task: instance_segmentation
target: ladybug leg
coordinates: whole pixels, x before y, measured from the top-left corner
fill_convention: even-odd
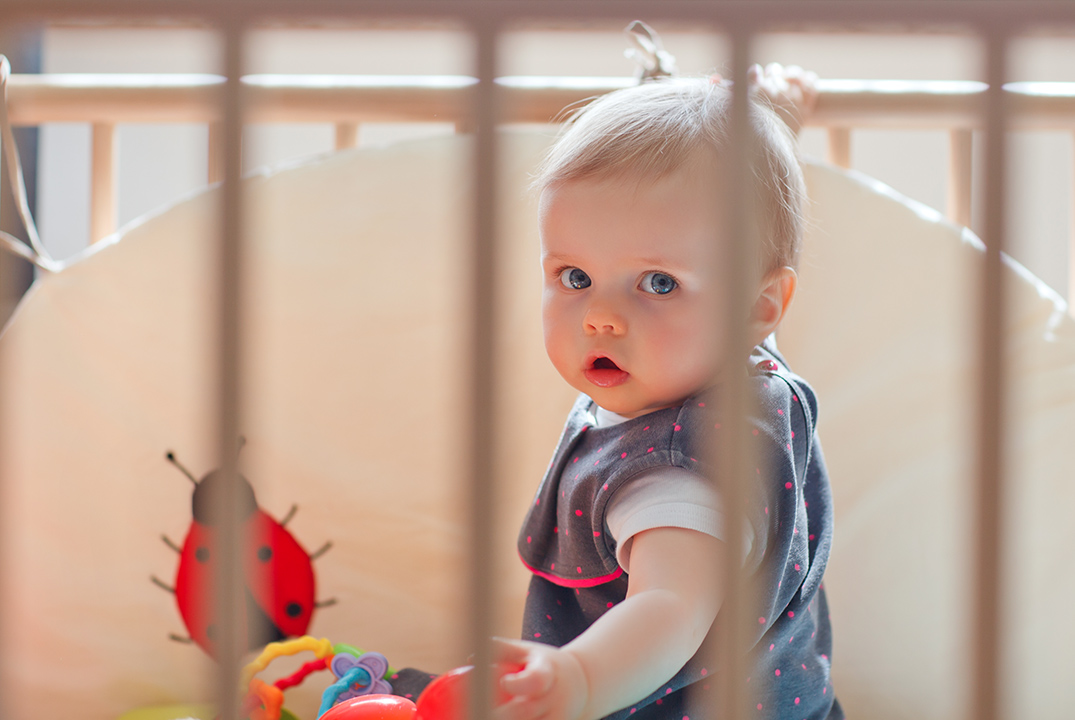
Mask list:
[[[155,576],[151,576],[151,580],[154,584],[163,589],[173,594],[175,593],[175,588],[168,585]]]
[[[327,541],[324,545],[313,553],[309,555],[309,558],[312,562],[320,557],[333,547],[332,541]]]
[[[184,644],[192,644],[193,642],[192,638],[188,637],[184,637],[177,635],[173,633],[168,636],[170,640]]]
[[[292,504],[288,512],[284,517],[279,523],[281,527],[285,527],[290,520],[294,517],[298,509],[296,504]]]
[[[162,534],[161,538],[165,545],[167,545],[170,549],[174,550],[177,554],[181,554],[182,552],[181,548],[172,541],[166,535]]]
[[[335,598],[330,598],[323,601],[318,601],[314,603],[315,608],[319,609],[332,606],[337,604],[338,600]]]

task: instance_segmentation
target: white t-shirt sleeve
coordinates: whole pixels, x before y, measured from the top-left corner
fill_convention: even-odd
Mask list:
[[[668,466],[646,471],[629,481],[613,495],[606,510],[606,523],[608,531],[617,544],[617,561],[624,571],[629,572],[630,553],[633,537],[642,531],[662,527],[673,527],[694,530],[723,540],[725,518],[720,496],[707,479],[683,468]]]
[[[725,514],[719,493],[706,478],[683,468],[672,466],[662,466],[645,471],[630,480],[613,495],[608,504],[605,515],[606,530],[617,543],[617,562],[624,571],[629,573],[630,551],[634,536],[646,530],[664,527],[684,528],[701,532],[721,540],[725,539]],[[598,427],[616,425],[628,419],[595,406],[594,419]],[[744,527],[744,558],[748,556],[753,544],[753,529]]]

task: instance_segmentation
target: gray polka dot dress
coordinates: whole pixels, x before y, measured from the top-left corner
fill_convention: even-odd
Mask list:
[[[604,518],[611,496],[640,472],[660,466],[676,466],[714,477],[706,447],[713,437],[731,431],[754,444],[758,467],[748,489],[747,520],[754,537],[744,562],[760,594],[751,616],[748,694],[759,718],[787,718],[792,720],[839,719],[844,717],[830,682],[831,630],[822,577],[830,550],[832,534],[831,492],[819,443],[815,433],[816,397],[809,385],[790,371],[774,349],[759,345],[750,357],[750,386],[756,397],[759,414],[737,428],[722,427],[718,413],[720,387],[688,399],[683,405],[653,412],[610,427],[594,427],[592,400],[582,395],[572,409],[551,463],[519,534],[519,555],[532,574],[524,615],[523,638],[557,646],[570,642],[627,595],[628,578],[616,560],[616,542],[609,535]],[[717,686],[704,648],[666,683],[644,699],[607,717],[683,720],[701,703],[716,703]],[[711,636],[719,632],[719,613]]]

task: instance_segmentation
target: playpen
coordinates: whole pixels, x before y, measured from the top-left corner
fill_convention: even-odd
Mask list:
[[[456,229],[447,234],[462,243],[456,257],[440,248],[409,247],[393,260],[422,266],[442,263],[469,280],[467,294],[450,300],[464,340],[435,346],[450,347],[457,361],[447,363],[457,374],[451,398],[460,446],[445,450],[437,457],[454,462],[450,475],[467,478],[463,500],[459,484],[431,491],[442,501],[453,491],[457,513],[471,520],[446,535],[455,543],[450,560],[466,566],[466,575],[452,578],[456,588],[445,598],[423,598],[432,605],[440,602],[466,614],[463,630],[441,634],[469,650],[478,668],[488,665],[489,648],[484,639],[500,626],[502,593],[497,589],[498,557],[491,549],[498,529],[477,519],[494,515],[504,502],[494,488],[494,477],[503,473],[503,452],[529,453],[526,441],[505,440],[497,419],[504,417],[506,397],[538,408],[542,416],[556,417],[562,410],[562,393],[551,399],[544,390],[525,392],[505,385],[505,365],[511,365],[512,344],[530,342],[514,334],[520,317],[511,289],[485,281],[523,262],[499,240],[528,218],[527,203],[512,190],[525,185],[525,173],[548,141],[546,137],[497,133],[501,123],[553,123],[564,108],[624,84],[620,81],[583,81],[561,78],[506,78],[497,71],[497,34],[514,23],[589,22],[603,18],[655,17],[705,24],[730,35],[737,107],[741,109],[752,35],[774,28],[774,16],[782,28],[816,26],[851,30],[874,24],[890,23],[908,27],[954,25],[981,35],[987,49],[983,83],[905,83],[821,81],[817,109],[806,122],[828,129],[830,163],[840,169],[851,166],[851,133],[857,128],[908,126],[942,128],[950,133],[948,222],[864,179],[821,167],[808,168],[812,199],[819,206],[814,235],[819,243],[883,220],[912,233],[939,238],[928,241],[947,248],[936,272],[959,268],[959,279],[939,277],[938,284],[949,282],[973,293],[970,300],[962,296],[954,312],[963,313],[959,332],[949,339],[959,349],[938,351],[937,362],[963,373],[962,400],[978,403],[961,419],[958,437],[973,439],[973,453],[959,451],[960,462],[941,462],[940,476],[965,473],[974,476],[973,486],[958,484],[953,493],[970,495],[974,510],[968,519],[952,523],[967,539],[954,541],[946,535],[942,550],[953,552],[959,570],[974,579],[942,597],[941,604],[966,591],[960,602],[970,609],[941,617],[966,623],[965,628],[944,629],[967,638],[944,650],[943,684],[966,679],[966,685],[920,716],[992,718],[1022,714],[1013,710],[1016,697],[1020,703],[1040,687],[1010,669],[1011,631],[1007,623],[1013,609],[1013,566],[1025,561],[1010,549],[1017,531],[1011,517],[1011,476],[1034,473],[1049,485],[1036,500],[1062,507],[1068,496],[1057,490],[1066,474],[1055,461],[1038,465],[1013,457],[1040,447],[1012,438],[1016,421],[1030,416],[1034,429],[1049,428],[1048,442],[1059,446],[1075,427],[1075,391],[1072,322],[1061,299],[1023,271],[1005,264],[1005,132],[1014,128],[1071,130],[1075,124],[1075,91],[1068,85],[1005,86],[1008,42],[1019,33],[1047,26],[1068,30],[1075,21],[1075,10],[1060,2],[841,2],[634,2],[520,3],[467,0],[439,2],[361,0],[349,3],[314,0],[303,2],[155,3],[115,0],[84,7],[79,2],[5,2],[6,15],[12,19],[46,19],[72,14],[90,18],[180,16],[220,27],[225,63],[221,77],[111,76],[12,76],[7,87],[8,114],[13,125],[30,126],[53,122],[92,122],[92,240],[103,240],[64,268],[38,258],[47,273],[69,281],[40,282],[17,312],[12,326],[30,326],[40,304],[93,303],[94,298],[62,297],[66,289],[75,288],[88,265],[114,262],[122,245],[136,247],[141,225],[114,235],[116,198],[113,141],[116,124],[131,122],[202,122],[210,127],[209,181],[221,183],[215,191],[174,207],[158,217],[174,228],[208,230],[209,239],[197,241],[206,254],[193,258],[181,254],[179,238],[162,239],[157,251],[176,273],[189,272],[188,263],[197,262],[212,267],[212,280],[200,279],[198,307],[217,323],[191,344],[216,359],[193,373],[209,395],[176,411],[187,418],[203,413],[202,426],[214,428],[202,458],[227,478],[237,476],[239,462],[234,449],[249,427],[248,375],[252,349],[287,343],[281,339],[251,341],[242,321],[251,310],[246,267],[277,263],[291,267],[311,259],[308,253],[274,249],[274,260],[255,255],[251,238],[268,232],[267,225],[299,228],[280,213],[293,197],[318,208],[315,194],[301,195],[309,184],[352,182],[354,188],[375,197],[380,185],[404,187],[408,180],[393,176],[392,167],[408,162],[431,167],[441,181],[452,177],[452,170],[469,167],[469,192],[430,201],[436,207],[423,205],[433,218],[451,218]],[[429,79],[351,76],[321,77],[243,75],[244,30],[266,20],[286,22],[303,18],[394,18],[413,21],[430,15],[471,31],[475,49],[474,77]],[[335,124],[336,150],[353,149],[361,123],[427,121],[433,118],[455,122],[459,137],[374,153],[351,151],[322,161],[324,177],[316,179],[307,168],[295,168],[267,178],[242,181],[240,143],[244,122],[303,122]],[[38,659],[21,668],[22,644],[4,641],[0,709],[7,698],[17,698],[5,714],[23,718],[34,705],[20,689],[28,682],[27,666],[46,673],[48,660]],[[221,633],[218,670],[211,674],[222,718],[238,717],[233,690],[238,685],[241,654],[234,632]],[[971,140],[973,131],[985,131],[984,247],[961,235],[958,227],[970,224],[971,188]],[[23,641],[44,630],[53,599],[21,599],[0,608],[5,636]],[[912,697],[872,687],[868,690],[849,689],[848,709],[876,717],[904,717],[900,706],[923,712]],[[741,669],[732,659],[739,655],[736,636],[723,637],[720,663],[727,686],[725,707],[704,709],[714,717],[753,717],[735,690]],[[84,695],[118,693],[135,681],[125,677],[112,687],[89,686],[76,679],[78,663],[94,663],[92,655],[75,653],[74,666],[56,662],[60,678],[41,678],[31,683],[36,694],[53,684],[75,687]],[[34,575],[16,556],[28,553],[23,524],[4,534],[6,593],[18,593],[11,586]],[[42,509],[21,500],[33,493],[20,489],[38,467],[22,456],[4,466],[0,486],[19,508]],[[1052,695],[1036,712],[1042,717],[1059,717],[1075,698],[1069,690],[1057,690],[1055,680],[1065,677],[1061,667],[1039,681],[1052,684]],[[851,369],[820,371],[828,382],[840,378],[852,389],[835,394],[837,403],[853,404],[851,397],[877,391]],[[371,348],[379,347],[379,332],[391,336],[398,322],[421,322],[395,307],[383,311],[387,320],[364,327]],[[1060,645],[1074,634],[1060,590],[1040,585],[1043,575],[1031,574],[1039,590],[1058,593],[1054,630]],[[237,581],[224,587],[218,602],[222,628],[232,627],[227,618],[238,617],[242,588]],[[235,523],[225,523],[219,556],[237,568],[239,539]],[[744,612],[746,586],[733,572],[728,576],[729,598],[724,613]],[[810,353],[807,331],[793,321],[788,337],[791,360]],[[1055,526],[1043,531],[1034,548],[1060,548],[1070,531]],[[489,712],[484,674],[477,671],[474,717],[486,717]],[[0,369],[23,381],[33,376],[11,350]],[[12,432],[13,420],[6,419],[3,453],[13,453],[28,431]],[[839,309],[839,300],[806,297],[808,312],[829,313]],[[362,518],[368,523],[389,528],[405,527],[407,514],[388,510],[388,519]],[[298,311],[277,304],[274,317],[289,318],[297,338],[304,322]],[[1062,649],[1055,651],[1028,651],[1038,663],[1067,663]],[[19,388],[8,383],[0,402],[24,408]],[[913,518],[916,512],[931,515],[913,499],[891,501]],[[741,143],[731,168],[746,168],[750,163],[749,148]],[[116,707],[87,701],[87,715],[104,717]],[[140,637],[112,652],[138,654],[147,639]],[[22,329],[8,331],[8,344],[32,345]],[[269,461],[244,460],[244,474],[267,470]],[[443,592],[445,585],[408,586],[410,594]],[[63,536],[67,528],[60,523],[37,530],[54,538]],[[235,518],[233,493],[223,495],[222,513]],[[283,466],[302,464],[280,451],[270,461]],[[194,206],[215,225],[183,218]],[[892,346],[875,346],[870,362],[894,353]],[[1075,250],[1071,252],[1069,296],[1075,297]],[[133,332],[134,325],[116,330],[105,343],[123,343],[123,331]],[[1046,344],[1012,350],[1012,343],[1026,343],[1029,335]],[[381,618],[389,631],[400,632],[405,621]],[[418,541],[398,551],[412,554],[430,550]],[[938,477],[914,465],[905,469],[913,477]],[[88,600],[85,624],[96,624],[95,605]],[[383,591],[379,602],[405,602],[390,590]],[[58,713],[56,704],[39,695],[48,716]],[[1020,522],[1033,519],[1035,504],[1021,509]],[[547,435],[547,424],[536,423],[523,430]],[[41,618],[26,618],[34,602],[41,602]],[[859,489],[844,489],[849,506],[857,502]],[[189,341],[194,331],[182,324],[174,332]],[[421,226],[418,238],[437,239],[436,231]],[[833,347],[854,348],[857,338],[845,337]],[[733,451],[723,467],[734,468],[742,461]],[[915,651],[904,646],[899,650],[904,665]],[[729,505],[737,507],[735,487],[727,487]],[[390,234],[381,236],[381,243],[405,243]],[[834,618],[838,649],[842,631],[839,617]],[[907,678],[899,678],[893,686],[908,692]],[[350,220],[364,223],[369,215],[357,212]],[[268,272],[253,285],[281,277]],[[1031,631],[1038,640],[1046,631],[1035,624]],[[150,705],[153,693],[133,694]],[[140,339],[146,345],[164,341],[155,336]],[[942,577],[953,569],[946,565],[934,569]],[[854,571],[867,572],[872,563],[868,559]],[[193,665],[165,665],[193,673]],[[932,703],[940,690],[923,690]],[[840,480],[834,480],[838,502],[842,501]],[[912,411],[929,416],[929,408],[919,405]],[[891,308],[892,318],[912,308]],[[138,512],[136,497],[124,512]],[[301,407],[301,399],[291,398],[290,410]],[[358,302],[353,295],[342,294],[338,300]],[[56,412],[81,412],[59,404]],[[149,250],[144,246],[142,262],[151,262]],[[375,644],[370,640],[338,638],[350,642]],[[901,268],[902,259],[890,258],[893,268]],[[336,534],[348,534],[345,525],[337,524]],[[866,621],[848,623],[861,632]],[[732,226],[742,226],[743,218],[732,217]],[[547,441],[534,451],[538,456],[547,449]],[[78,344],[62,345],[77,355]],[[915,342],[927,342],[935,336],[920,336]],[[222,577],[239,578],[226,568]],[[77,594],[78,584],[62,587]],[[908,270],[930,277],[930,270]],[[93,682],[110,682],[98,673]],[[184,436],[195,445],[193,430]],[[912,249],[921,238],[908,238]],[[805,268],[806,284],[814,269]],[[279,425],[276,433],[294,432]],[[826,441],[830,456],[838,452]],[[302,511],[317,500],[306,499]],[[467,203],[465,211],[458,209],[458,201]],[[119,376],[131,368],[115,368]],[[385,503],[399,499],[386,494]],[[41,524],[33,514],[28,523]],[[842,253],[849,249],[833,241]],[[142,388],[154,398],[154,388]],[[917,601],[906,602],[913,612]],[[814,360],[825,353],[815,349]],[[421,181],[415,189],[428,189]],[[842,562],[836,554],[832,566]]]

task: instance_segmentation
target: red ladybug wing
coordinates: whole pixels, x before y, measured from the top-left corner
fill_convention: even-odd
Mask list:
[[[247,584],[255,601],[274,624],[285,636],[301,636],[305,634],[312,618],[316,592],[314,575],[309,555],[286,528],[259,509],[248,521],[246,564]]]
[[[195,521],[191,525],[183,545],[175,581],[175,595],[180,614],[191,638],[206,652],[211,655],[208,629],[212,621],[212,579],[214,571],[213,532]]]

